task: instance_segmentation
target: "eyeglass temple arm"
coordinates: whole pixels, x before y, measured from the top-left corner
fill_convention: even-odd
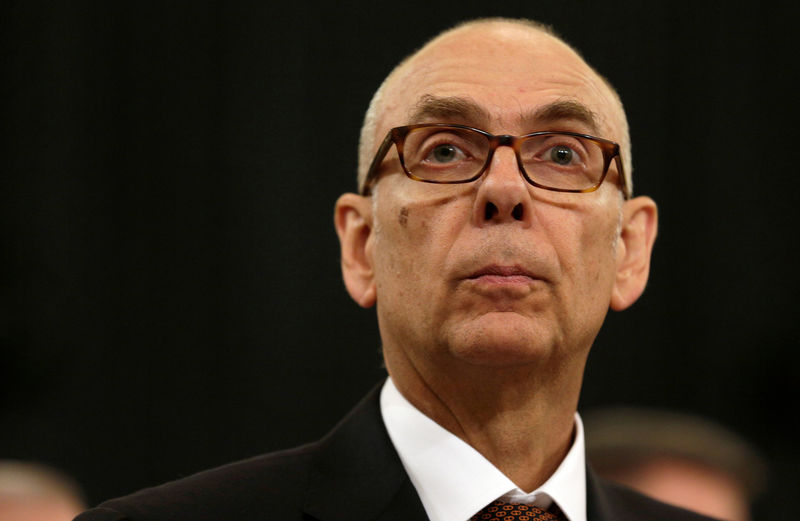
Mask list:
[[[615,155],[614,159],[617,166],[619,180],[625,201],[626,200],[630,199],[632,195],[627,184],[627,180],[623,166],[622,159],[619,152]]]
[[[393,143],[393,138],[391,130],[387,134],[381,145],[375,155],[365,176],[363,185],[361,189],[361,195],[366,196],[370,195],[372,183],[377,175],[380,165],[388,152]]]

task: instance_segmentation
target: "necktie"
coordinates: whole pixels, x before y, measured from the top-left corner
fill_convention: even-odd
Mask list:
[[[519,504],[508,503],[497,500],[492,503],[473,516],[469,521],[567,521],[563,514],[559,513],[552,513],[534,506]]]

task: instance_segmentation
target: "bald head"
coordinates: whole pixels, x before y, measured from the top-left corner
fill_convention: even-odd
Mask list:
[[[611,85],[584,61],[576,51],[555,35],[550,27],[531,20],[488,18],[462,23],[438,35],[400,63],[386,78],[373,97],[363,122],[359,148],[358,187],[362,190],[367,171],[381,139],[390,128],[413,123],[414,114],[423,98],[438,95],[432,92],[419,92],[431,86],[432,72],[437,74],[437,86],[457,92],[462,74],[448,76],[448,72],[461,73],[467,68],[472,71],[477,88],[491,89],[490,80],[501,80],[512,75],[522,81],[515,85],[518,91],[496,90],[495,97],[515,96],[519,113],[525,115],[541,108],[527,105],[526,95],[537,88],[548,89],[555,96],[553,100],[581,107],[590,115],[597,128],[597,135],[620,143],[628,193],[632,186],[631,148],[626,117],[619,97]],[[459,98],[471,101],[471,90],[461,81]],[[570,90],[553,88],[560,77],[576,87]],[[500,133],[515,133],[506,127],[496,131]],[[526,132],[547,129],[529,127]],[[484,107],[491,113],[493,107]]]

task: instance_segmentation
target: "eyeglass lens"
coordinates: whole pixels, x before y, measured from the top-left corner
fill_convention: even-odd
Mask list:
[[[423,127],[414,129],[406,136],[403,148],[403,159],[406,170],[414,176],[428,181],[449,183],[468,180],[478,175],[487,164],[492,148],[490,137],[474,130],[449,127]],[[516,148],[518,160],[527,176],[539,184],[553,188],[583,190],[597,185],[603,177],[605,165],[603,150],[599,144],[589,139],[557,133],[547,133],[523,138]]]

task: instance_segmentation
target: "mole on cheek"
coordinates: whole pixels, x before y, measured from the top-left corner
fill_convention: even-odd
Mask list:
[[[398,222],[399,222],[401,226],[405,227],[407,226],[409,211],[407,207],[402,207],[400,210],[398,217]]]

